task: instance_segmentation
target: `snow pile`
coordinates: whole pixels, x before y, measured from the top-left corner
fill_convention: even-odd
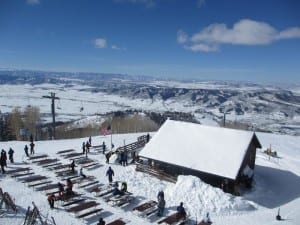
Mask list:
[[[238,211],[248,211],[255,210],[256,206],[250,202],[245,200],[241,197],[232,196],[232,195],[224,193],[221,189],[213,187],[205,183],[198,178],[193,176],[179,176],[177,181],[175,185],[171,185],[165,190],[166,196],[166,200],[168,205],[179,205],[180,202],[173,202],[179,200],[183,202],[188,211],[191,216],[198,215],[198,214],[203,215],[207,212],[215,214],[232,214],[235,210],[235,214]],[[176,196],[176,198],[173,197]]]

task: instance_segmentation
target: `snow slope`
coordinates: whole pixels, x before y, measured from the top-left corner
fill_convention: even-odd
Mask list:
[[[180,176],[176,184],[169,183],[136,171],[134,165],[125,167],[115,164],[105,165],[104,155],[93,152],[88,157],[98,160],[103,166],[95,170],[85,171],[87,175],[94,175],[102,183],[108,183],[105,173],[109,165],[115,170],[115,180],[127,181],[129,191],[133,193],[136,198],[130,205],[123,208],[117,208],[110,206],[100,198],[96,199],[105,211],[100,214],[87,220],[78,220],[71,214],[66,212],[58,205],[58,209],[50,210],[45,195],[32,189],[5,175],[0,174],[0,186],[4,191],[8,191],[14,199],[20,210],[17,215],[7,214],[0,216],[0,225],[17,225],[22,224],[25,211],[32,201],[36,203],[44,216],[53,216],[58,225],[72,225],[95,224],[101,214],[107,223],[121,217],[130,224],[142,225],[157,224],[159,218],[153,216],[146,220],[135,215],[131,210],[134,206],[151,199],[155,200],[158,190],[165,190],[166,208],[165,214],[170,214],[182,200],[191,218],[191,225],[203,217],[206,212],[210,212],[214,225],[243,225],[256,224],[269,225],[278,224],[293,225],[300,224],[300,141],[299,137],[260,133],[256,133],[265,150],[271,144],[273,150],[277,151],[280,158],[268,158],[262,151],[258,151],[257,156],[255,174],[255,184],[252,190],[244,193],[243,197],[237,197],[224,193],[219,189],[206,184],[196,177],[188,176]],[[52,157],[58,157],[56,151],[73,148],[80,152],[82,142],[88,138],[77,139],[45,141],[36,142],[36,154],[45,153]],[[0,148],[7,150],[11,146],[15,151],[15,165],[8,164],[9,167],[31,166],[35,173],[52,177],[54,182],[59,182],[58,178],[54,176],[54,173],[34,164],[26,164],[23,148],[28,142],[11,141],[13,142],[2,142]],[[113,142],[116,147],[133,142],[142,134],[134,133],[134,134],[113,135]],[[110,144],[110,136],[98,136],[92,138],[92,145],[100,144],[104,141]],[[281,210],[281,216],[286,220],[282,222],[274,220],[279,206]],[[84,193],[86,197],[95,198],[93,195],[86,193],[75,185],[73,190]],[[59,159],[68,163],[68,160]]]

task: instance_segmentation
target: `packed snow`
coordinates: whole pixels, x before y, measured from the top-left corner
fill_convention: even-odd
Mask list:
[[[33,200],[39,208],[43,216],[49,218],[53,216],[57,225],[75,225],[96,224],[99,217],[103,217],[107,223],[116,219],[121,218],[129,224],[141,225],[156,224],[161,219],[155,215],[145,219],[136,215],[132,210],[136,206],[149,200],[155,200],[159,190],[163,190],[165,194],[166,204],[165,216],[175,211],[176,207],[180,202],[184,203],[190,219],[190,224],[195,225],[195,220],[199,222],[206,212],[210,212],[211,218],[216,225],[247,225],[251,224],[270,225],[276,224],[295,225],[300,224],[300,137],[262,133],[257,133],[258,138],[263,146],[262,150],[257,152],[255,175],[255,183],[252,190],[246,190],[241,197],[233,196],[203,182],[199,178],[191,176],[179,176],[176,184],[160,180],[147,174],[135,171],[135,164],[124,167],[117,163],[106,164],[104,155],[93,150],[92,149],[88,157],[99,161],[103,166],[93,170],[84,170],[85,174],[95,176],[100,183],[109,184],[105,172],[110,165],[115,172],[114,180],[128,182],[128,190],[133,193],[135,199],[128,205],[120,208],[110,206],[102,198],[94,196],[75,185],[73,191],[83,193],[87,198],[96,199],[104,210],[98,214],[87,219],[76,219],[73,214],[66,212],[56,201],[56,209],[50,210],[45,194],[37,191],[6,175],[0,175],[0,187],[11,195],[17,205],[19,210],[17,214],[8,212],[0,215],[0,225],[19,225],[23,223],[26,210]],[[15,164],[8,163],[8,169],[30,166],[36,174],[45,175],[51,178],[53,182],[61,181],[54,173],[28,161],[24,153],[24,146],[30,142],[14,141],[1,142],[1,149],[8,150],[11,146],[15,151]],[[55,154],[59,151],[72,148],[80,152],[82,143],[88,138],[62,140],[36,141],[36,154],[47,154],[52,158],[58,158],[63,162],[71,162]],[[132,134],[121,134],[112,136],[112,141],[116,147],[133,142],[143,133],[134,133]],[[100,145],[104,141],[110,146],[111,136],[92,137],[92,145]],[[278,152],[278,158],[272,158],[262,152],[271,145],[271,149]],[[275,221],[279,206],[283,221]]]
[[[237,176],[248,147],[253,137],[253,132],[224,128],[208,126],[192,123],[171,120],[167,120],[160,128],[156,135],[152,139],[150,143],[140,152],[140,156],[173,164],[217,175],[235,180]],[[216,142],[216,136],[218,140]]]

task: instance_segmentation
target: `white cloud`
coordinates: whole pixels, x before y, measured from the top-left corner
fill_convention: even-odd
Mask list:
[[[36,5],[36,4],[40,4],[40,0],[26,0],[27,4]]]
[[[248,19],[243,19],[234,24],[232,28],[228,28],[226,24],[212,24],[206,27],[199,32],[194,34],[187,40],[187,34],[180,30],[177,33],[177,40],[180,44],[185,43],[184,48],[194,51],[202,51],[207,52],[212,51],[216,51],[219,49],[219,45],[223,44],[242,45],[266,45],[278,40],[296,38],[300,38],[300,28],[298,27],[288,28],[282,31],[278,31],[270,25],[264,22],[261,22]]]
[[[284,30],[280,32],[279,33],[276,38],[276,39],[280,40],[281,39],[299,38],[300,38],[300,28],[298,27],[292,27],[294,28],[289,28]]]
[[[182,30],[178,30],[177,35],[177,42],[183,44],[181,43],[185,43],[188,39],[188,35],[184,32]]]
[[[214,52],[219,50],[217,49],[219,49],[217,45],[201,44],[202,43],[198,44],[192,44],[188,46],[189,45],[185,45],[184,48],[188,50],[189,50],[196,52],[200,52],[198,51],[205,52]]]
[[[95,47],[98,48],[106,48],[107,44],[107,43],[106,39],[102,38],[96,38],[94,44],[95,42]]]
[[[110,47],[114,50],[120,50],[125,51],[128,49],[120,47],[119,47],[115,45],[113,45]]]
[[[154,7],[156,5],[155,0],[114,0],[114,2],[119,3],[124,3],[139,4],[143,4],[146,6],[144,7],[150,8]]]

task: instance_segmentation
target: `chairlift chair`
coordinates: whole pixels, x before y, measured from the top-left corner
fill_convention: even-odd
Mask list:
[[[60,100],[59,100],[56,108],[59,110],[63,109],[61,107],[61,105]]]
[[[80,112],[84,111],[84,109],[82,101],[81,100]]]

